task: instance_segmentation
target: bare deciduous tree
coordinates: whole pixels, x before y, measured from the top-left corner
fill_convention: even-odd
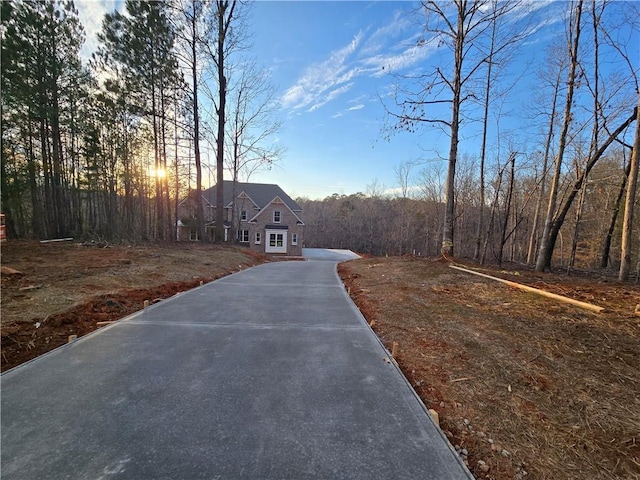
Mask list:
[[[619,273],[619,281],[628,281],[631,264],[631,230],[633,222],[633,217],[640,158],[640,93],[636,110],[636,124],[634,144],[630,162],[630,171],[629,169],[627,192],[625,203],[625,212],[622,230],[621,263]]]
[[[486,2],[481,0],[454,0],[450,5],[434,0],[423,0],[421,10],[425,17],[425,30],[430,37],[419,42],[425,48],[436,45],[445,45],[450,51],[453,59],[451,71],[445,72],[438,66],[431,72],[412,79],[409,89],[399,92],[401,99],[396,94],[396,106],[400,112],[388,112],[395,122],[392,129],[414,131],[420,124],[432,124],[441,127],[450,138],[446,187],[446,199],[441,251],[445,255],[453,255],[455,215],[455,178],[460,132],[460,126],[463,104],[477,97],[470,85],[484,64],[488,61],[489,55],[480,48],[483,37],[498,18],[508,14],[516,8],[518,2],[501,2],[493,8],[486,8]],[[443,105],[449,105],[452,111],[448,120],[429,110]]]

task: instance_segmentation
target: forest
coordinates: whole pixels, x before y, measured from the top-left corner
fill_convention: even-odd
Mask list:
[[[443,168],[406,160],[397,167],[393,194],[374,181],[365,192],[331,196],[322,200],[298,199],[304,210],[306,246],[345,248],[373,255],[453,255],[485,262],[523,261],[542,271],[554,265],[569,269],[611,269],[623,280],[638,276],[640,268],[640,229],[636,218],[639,138],[638,50],[633,41],[640,32],[638,7],[634,3],[597,0],[566,2],[565,36],[546,53],[548,61],[537,67],[538,86],[526,117],[540,140],[527,151],[517,151],[508,135],[496,142],[487,139],[491,123],[500,124],[500,104],[510,92],[498,90],[496,80],[513,60],[518,45],[535,37],[537,26],[515,32],[508,18],[525,10],[524,0],[421,1],[417,14],[425,29],[417,47],[437,42],[450,57],[443,68],[424,64],[418,73],[394,75],[395,96],[383,105],[387,114],[380,134],[389,137],[435,125],[451,140]],[[205,240],[203,208],[199,191],[224,179],[247,180],[254,171],[275,164],[284,152],[273,139],[279,128],[277,92],[269,83],[268,71],[251,58],[247,2],[186,0],[126,1],[122,10],[104,16],[97,51],[87,60],[79,55],[86,35],[72,0],[2,1],[2,53],[1,207],[9,238],[46,239],[68,237],[136,242],[175,239],[179,201],[192,194],[196,200],[195,222]],[[458,152],[460,140],[470,124],[481,125],[477,153]],[[215,157],[215,168],[208,172],[202,158],[205,151]]]

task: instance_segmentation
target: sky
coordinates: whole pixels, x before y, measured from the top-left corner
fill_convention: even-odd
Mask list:
[[[421,168],[446,169],[449,137],[438,128],[426,127],[415,133],[399,132],[387,136],[384,102],[391,106],[393,93],[399,75],[411,75],[447,62],[447,56],[431,42],[424,43],[425,33],[415,12],[417,2],[395,1],[257,1],[252,4],[248,23],[252,34],[252,54],[259,65],[269,70],[278,101],[277,116],[283,123],[275,141],[286,149],[282,159],[269,171],[256,172],[250,177],[251,182],[278,183],[290,196],[320,199],[335,193],[347,195],[366,191],[374,183],[390,194],[399,187],[396,171],[403,162],[415,162],[414,171]],[[538,132],[516,130],[523,121],[521,113],[531,102],[536,83],[535,68],[543,62],[546,45],[564,34],[563,16],[566,9],[566,1],[526,0],[523,7],[514,12],[509,20],[515,30],[531,31],[532,35],[522,42],[513,62],[503,73],[504,85],[518,81],[508,99],[499,104],[502,118],[511,115],[512,135],[517,148],[526,149]],[[95,36],[105,12],[121,7],[121,0],[75,0],[88,37],[82,54],[87,55],[96,47]],[[474,156],[479,152],[479,122],[467,121],[459,151]],[[639,45],[637,35],[630,44]],[[208,162],[215,164],[214,152]],[[638,61],[638,46],[634,50]]]

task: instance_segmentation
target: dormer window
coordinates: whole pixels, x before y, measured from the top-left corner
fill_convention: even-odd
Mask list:
[[[273,214],[273,223],[281,223],[281,211],[274,211]]]

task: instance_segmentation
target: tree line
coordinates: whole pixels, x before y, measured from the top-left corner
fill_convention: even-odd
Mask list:
[[[306,245],[346,248],[373,255],[453,255],[471,258],[481,263],[511,261],[529,263],[542,272],[555,264],[568,268],[616,268],[621,280],[627,280],[633,269],[638,278],[640,231],[634,217],[640,146],[639,95],[637,49],[627,50],[639,40],[638,6],[630,2],[578,1],[563,3],[565,35],[546,50],[546,61],[537,67],[536,88],[522,116],[529,128],[539,131],[537,142],[527,144],[517,141],[522,132],[511,131],[500,115],[513,87],[497,80],[508,76],[522,42],[531,41],[540,26],[532,23],[515,29],[512,18],[526,18],[528,1],[441,1],[422,0],[419,13],[425,36],[417,40],[419,48],[435,48],[444,60],[416,68],[408,75],[396,75],[394,94],[384,104],[387,112],[386,133],[389,138],[398,132],[418,133],[425,128],[438,128],[449,137],[449,153],[435,159],[407,161],[397,167],[394,194],[387,194],[375,181],[366,192],[348,196],[336,194],[321,201],[298,200],[305,208]],[[477,152],[459,152],[460,140],[466,135],[478,135]],[[489,135],[491,118],[495,119],[493,138]]]
[[[522,156],[533,159],[531,146],[517,145],[517,132],[511,132],[501,119],[501,111],[510,92],[498,78],[508,73],[519,46],[539,30],[539,25],[532,24],[514,29],[513,18],[526,18],[529,2],[511,1],[422,0],[420,13],[426,35],[418,41],[420,46],[441,50],[446,63],[440,62],[397,77],[395,93],[386,106],[388,117],[387,129],[389,136],[399,131],[413,132],[433,126],[442,130],[450,139],[442,201],[443,208],[441,253],[453,256],[457,242],[462,254],[467,251],[460,243],[460,231],[469,234],[460,224],[464,220],[463,193],[459,188],[459,143],[470,123],[482,124],[475,180],[478,184],[476,195],[468,200],[476,203],[473,259],[482,259],[495,231],[501,231],[499,260],[508,240],[522,235],[526,220],[532,220],[526,258],[539,272],[550,268],[568,218],[573,214],[575,225],[570,256],[574,259],[583,231],[583,222],[593,186],[595,169],[615,146],[622,146],[628,164],[620,167],[625,174],[621,179],[613,170],[610,177],[618,178],[619,200],[613,207],[606,237],[612,241],[616,225],[621,224],[619,278],[626,281],[637,253],[632,254],[633,227],[640,148],[640,97],[637,47],[639,29],[637,5],[631,2],[589,1],[580,0],[563,3],[565,35],[547,51],[547,62],[539,67],[538,80],[531,105],[531,127],[541,130],[540,142],[535,151],[541,152],[533,166],[534,175],[523,168]],[[496,117],[497,131],[493,145],[488,140],[489,120]],[[519,209],[524,213],[524,204],[533,205],[533,216],[516,216]],[[497,172],[491,186],[486,180],[489,166]],[[525,179],[530,189],[523,193]]]
[[[226,170],[236,179],[278,160],[281,152],[271,137],[280,128],[272,107],[274,91],[265,72],[251,58],[247,24],[248,4],[226,0],[125,1],[123,10],[109,13],[103,19],[96,52],[83,62],[80,54],[85,33],[72,0],[26,1],[22,0],[1,2],[2,34],[1,68],[2,73],[1,198],[9,238],[99,237],[111,240],[175,239],[179,200],[193,191],[201,192],[207,173],[219,181]],[[201,156],[205,149],[215,153],[216,165],[207,172]],[[203,233],[204,215],[199,201],[196,222]]]
[[[624,281],[638,262],[637,194],[640,95],[637,50],[629,50],[640,33],[638,4],[605,0],[578,0],[564,3],[564,35],[546,51],[546,62],[536,67],[538,81],[522,116],[531,131],[539,132],[538,143],[522,144],[500,115],[518,80],[505,84],[522,44],[536,40],[539,24],[514,26],[513,18],[526,18],[531,2],[516,0],[422,0],[417,13],[424,30],[415,47],[435,49],[440,62],[423,62],[406,75],[396,73],[394,95],[382,97],[387,119],[382,128],[386,136],[438,127],[450,140],[442,169],[418,159],[398,166],[398,196],[383,195],[374,183],[370,192],[306,202],[307,245],[342,246],[373,254],[437,253],[468,256],[478,261],[511,259],[531,263],[539,270],[548,269],[554,260],[570,268],[579,265],[615,266]],[[236,180],[276,161],[282,152],[271,139],[280,126],[274,115],[277,106],[267,73],[251,60],[246,3],[229,0],[199,0],[125,1],[123,9],[104,16],[98,49],[87,63],[80,58],[85,33],[72,0],[2,1],[2,71],[1,200],[9,237],[46,238],[87,235],[131,240],[175,238],[179,199],[193,193],[199,239],[206,239],[201,191],[206,174],[221,188],[225,170]],[[477,134],[477,152],[458,152],[462,138]],[[215,239],[223,239],[222,205],[218,204]],[[215,167],[208,170],[202,152],[215,155]]]
[[[403,164],[398,168],[395,188],[389,189],[374,181],[365,192],[348,195],[335,194],[322,200],[296,199],[305,212],[305,247],[348,248],[362,254],[378,256],[393,255],[437,256],[441,254],[444,220],[446,171],[442,168],[436,169],[413,164]],[[538,160],[515,156],[502,168],[488,171],[487,193],[490,200],[481,208],[477,173],[479,159],[463,155],[458,165],[456,188],[454,252],[459,257],[474,259],[480,263],[500,264],[510,262],[535,264],[536,225],[535,221],[540,185],[535,166]],[[559,240],[554,252],[554,265],[570,272],[577,269],[619,269],[621,262],[622,218],[620,214],[621,193],[628,171],[629,159],[623,148],[616,148],[594,168],[577,218],[578,206],[574,206],[558,234]],[[476,232],[484,224],[482,241],[478,249]],[[636,225],[633,235],[638,239],[640,232]],[[571,180],[572,172],[568,172],[566,181]],[[482,216],[487,220],[481,224]]]

